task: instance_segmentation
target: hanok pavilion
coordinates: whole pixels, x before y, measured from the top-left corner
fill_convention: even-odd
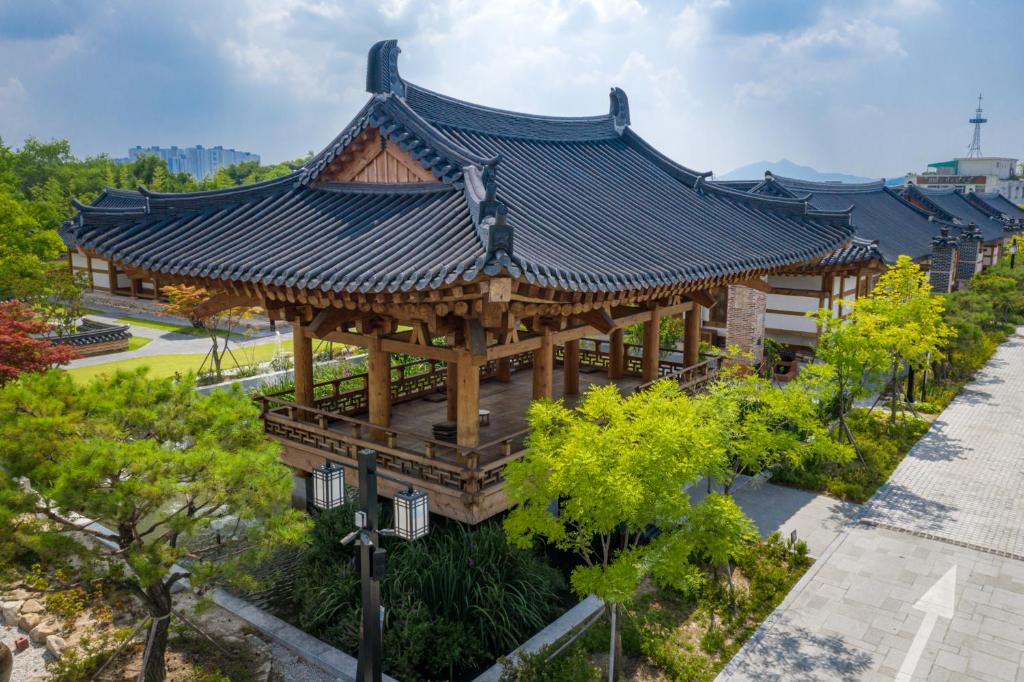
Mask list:
[[[849,213],[813,210],[806,201],[753,195],[707,184],[708,173],[693,172],[661,154],[631,130],[627,95],[614,87],[606,114],[583,117],[553,117],[509,112],[456,100],[407,82],[397,72],[398,45],[392,39],[370,49],[367,73],[368,102],[334,140],[300,169],[276,180],[225,190],[180,194],[142,192],[141,206],[83,206],[69,234],[81,255],[109,260],[132,279],[199,285],[217,293],[209,307],[262,306],[272,318],[291,321],[294,337],[295,399],[263,398],[266,432],[283,444],[282,458],[300,481],[327,459],[352,461],[358,448],[376,448],[379,468],[428,491],[431,511],[474,524],[505,509],[503,468],[522,454],[526,411],[532,398],[565,398],[568,404],[589,385],[613,382],[628,392],[665,376],[693,389],[715,368],[698,354],[702,312],[717,287],[763,287],[765,275],[820,258],[847,243],[852,235]],[[348,380],[358,388],[341,391],[341,381],[313,384],[313,339],[333,340],[366,349],[366,372]],[[659,321],[668,316],[685,316],[683,353],[663,354],[659,346]],[[643,343],[634,348],[624,342],[624,327],[643,324]],[[393,353],[420,359],[421,372],[391,361]],[[381,493],[391,497],[399,487],[383,481]]]

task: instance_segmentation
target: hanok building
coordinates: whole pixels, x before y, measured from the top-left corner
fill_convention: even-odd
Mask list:
[[[945,290],[945,283],[949,280],[951,288],[965,286],[975,273],[998,262],[1005,244],[1013,234],[1015,227],[990,211],[969,200],[963,192],[955,189],[929,189],[910,184],[903,189],[903,196],[912,203],[928,212],[938,221],[947,226],[944,243],[937,242],[930,273],[933,286],[936,290]]]
[[[998,192],[974,192],[964,195],[966,199],[974,205],[991,216],[1000,220],[1013,232],[1018,232],[1024,228],[1024,209],[1014,203]]]
[[[850,214],[813,210],[806,202],[757,196],[707,184],[706,177],[669,160],[632,131],[626,94],[612,88],[608,114],[570,118],[520,114],[471,104],[426,90],[399,77],[397,42],[385,41],[370,49],[367,77],[370,99],[336,138],[298,171],[275,180],[232,189],[182,194],[145,193],[145,207],[83,206],[71,232],[80,253],[108,259],[132,277],[198,285],[219,292],[209,307],[253,304],[294,325],[295,398],[264,397],[265,431],[283,444],[282,459],[295,470],[299,492],[303,477],[327,459],[351,461],[360,446],[378,450],[378,467],[429,492],[432,512],[476,523],[505,509],[504,467],[521,454],[530,399],[564,396],[568,404],[589,385],[614,382],[627,392],[666,375],[691,388],[707,378],[715,366],[698,355],[701,309],[713,287],[763,283],[763,276],[821,257],[851,240]],[[312,339],[330,339],[366,349],[366,372],[345,380],[313,384]],[[687,332],[680,360],[660,353],[658,327],[662,317],[683,315]],[[643,324],[643,343],[635,349],[624,343],[625,326]],[[392,361],[394,353],[420,359],[421,370]],[[390,497],[400,486],[385,481],[380,492]]]

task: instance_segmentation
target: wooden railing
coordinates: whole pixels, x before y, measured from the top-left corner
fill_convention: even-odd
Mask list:
[[[355,416],[367,408],[366,372],[315,383],[315,406],[304,407],[283,398],[290,391],[280,391],[258,397],[267,434],[279,440],[322,452],[327,457],[355,461],[358,448],[372,448],[378,452],[378,466],[402,477],[414,480],[425,487],[456,494],[469,506],[480,495],[503,485],[506,464],[523,456],[528,429],[518,431],[493,441],[469,448],[412,432],[377,426]],[[407,402],[446,388],[446,367],[443,361],[424,360],[393,366],[391,391],[393,403]],[[688,391],[696,391],[714,377],[718,369],[718,358],[711,357],[694,366],[684,367],[682,362],[662,357],[659,363],[659,377],[675,379]],[[604,369],[608,366],[608,341],[584,338],[580,351],[580,364]],[[639,376],[641,358],[632,354],[639,346],[626,344],[626,373]],[[513,372],[532,367],[532,352],[510,357]],[[498,363],[491,361],[480,367],[481,379],[494,377]],[[565,349],[556,346],[556,359],[562,361]],[[647,382],[636,390],[642,390],[654,382]],[[663,354],[679,352],[663,348]]]
[[[659,370],[659,378],[639,385],[634,391],[646,390],[659,380],[666,379],[675,380],[685,392],[693,394],[702,390],[717,377],[720,367],[721,357],[707,355],[705,360],[695,365],[685,367],[682,362],[672,364],[678,365],[677,369],[666,373]]]

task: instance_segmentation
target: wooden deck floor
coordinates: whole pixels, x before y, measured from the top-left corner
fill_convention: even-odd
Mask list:
[[[490,425],[480,427],[480,441],[482,445],[503,439],[527,428],[526,413],[532,398],[532,374],[530,369],[512,373],[511,382],[505,383],[490,379],[480,384],[480,408],[491,411]],[[446,401],[434,402],[421,399],[395,405],[392,409],[391,428],[401,431],[416,433],[431,438],[433,424],[447,421],[447,410]],[[610,383],[605,371],[583,367],[580,374],[580,389],[582,394],[592,384],[604,385]],[[574,406],[579,396],[566,396],[562,395],[563,371],[556,365],[553,374],[553,385],[556,398],[564,398],[566,406]],[[625,377],[615,382],[623,393],[628,393],[641,383],[637,377]]]

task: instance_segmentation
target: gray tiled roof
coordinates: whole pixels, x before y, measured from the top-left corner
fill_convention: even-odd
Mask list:
[[[955,189],[930,189],[911,184],[904,189],[904,196],[912,197],[920,201],[934,214],[941,219],[964,225],[974,224],[981,230],[984,241],[988,242],[1002,239],[1005,235],[1002,222],[993,218],[986,212],[981,210],[968,201],[962,193]]]
[[[899,255],[908,255],[915,259],[930,256],[933,238],[939,231],[939,226],[930,220],[927,213],[909,203],[881,181],[861,183],[817,182],[766,174],[766,179],[750,191],[775,196],[784,196],[807,199],[814,207],[825,210],[853,210],[852,217],[857,237],[863,240],[877,243],[878,249],[886,262],[895,262]]]
[[[980,202],[984,208],[990,209],[993,214],[998,216],[1002,215],[1014,220],[1024,220],[1024,210],[1001,194],[997,192],[984,193],[980,192],[975,192],[966,197],[970,200],[974,200]]]
[[[885,260],[877,242],[855,237],[848,245],[838,248],[821,259],[820,265],[846,265],[863,263],[874,260],[881,262]]]
[[[403,81],[397,72],[397,44],[388,40],[371,48],[367,81],[372,98],[330,145],[294,173],[265,183],[218,191],[183,194],[141,193],[146,205],[137,208],[81,207],[74,231],[77,242],[110,258],[152,271],[346,291],[404,290],[435,287],[480,273],[505,273],[547,286],[584,291],[644,288],[777,268],[817,258],[849,242],[853,231],[848,213],[817,210],[801,200],[758,196],[705,182],[707,175],[679,166],[652,148],[629,128],[629,105],[622,90],[612,89],[608,115],[585,117],[549,117],[514,113],[461,102]],[[366,127],[379,128],[385,139],[405,151],[443,182],[423,185],[322,184],[316,177]]]

